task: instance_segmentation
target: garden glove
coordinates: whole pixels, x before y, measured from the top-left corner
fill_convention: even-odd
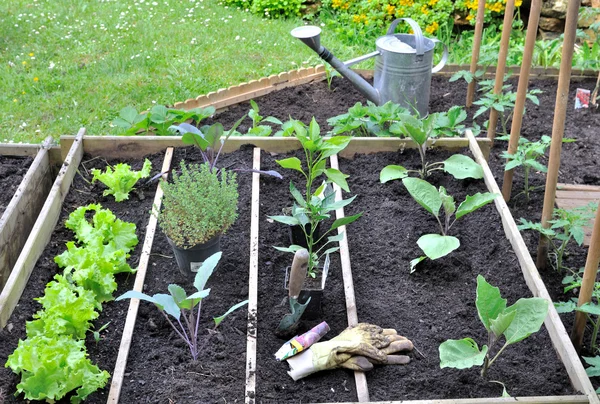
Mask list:
[[[328,341],[315,343],[307,350],[297,355],[287,359],[290,366],[289,374],[295,381],[321,370],[341,368],[363,371],[371,370],[374,364],[406,364],[410,362],[410,358],[405,355],[393,355],[401,351],[410,351],[414,348],[412,342],[406,338],[397,334],[395,329],[384,329],[376,325],[361,323],[345,330],[337,336]]]

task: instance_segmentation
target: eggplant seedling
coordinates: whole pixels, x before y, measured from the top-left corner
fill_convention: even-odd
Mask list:
[[[410,194],[423,208],[434,216],[438,222],[440,228],[441,234],[426,234],[420,237],[417,243],[425,255],[411,261],[410,266],[412,274],[416,269],[416,265],[427,258],[434,260],[442,257],[457,249],[460,245],[459,239],[453,236],[447,235],[450,229],[455,222],[462,217],[476,210],[493,201],[499,195],[487,192],[468,196],[456,209],[456,204],[453,197],[448,194],[443,186],[438,189],[426,181],[416,178],[404,178],[402,181]],[[440,211],[443,206],[444,212],[444,216],[440,217]],[[451,219],[454,214],[454,220]]]
[[[421,159],[421,168],[416,170],[411,170],[399,165],[388,165],[380,172],[380,181],[384,183],[389,181],[408,177],[410,173],[417,173],[421,179],[425,179],[435,171],[443,171],[448,173],[459,179],[472,178],[479,179],[483,178],[483,170],[481,166],[468,156],[457,154],[452,156],[444,161],[429,163],[426,159],[426,155],[428,148],[428,142],[431,138],[450,130],[446,125],[457,125],[460,121],[460,117],[452,115],[452,119],[447,115],[432,114],[424,119],[418,119],[411,116],[405,116],[402,121],[396,123],[390,127],[390,132],[399,136],[404,136],[409,137],[418,145],[417,149]]]
[[[548,313],[548,300],[541,298],[521,298],[511,306],[507,307],[507,300],[502,298],[499,289],[489,284],[482,275],[478,275],[477,282],[476,305],[479,317],[488,333],[488,345],[483,345],[480,351],[476,342],[471,338],[464,338],[460,340],[448,340],[439,345],[440,363],[441,368],[449,367],[459,369],[464,369],[476,366],[483,366],[481,372],[482,377],[486,377],[489,368],[507,347],[526,338],[540,329]],[[505,342],[492,358],[491,352],[503,335]]]
[[[197,291],[188,297],[183,288],[175,284],[171,284],[167,287],[170,294],[157,294],[150,296],[140,292],[132,290],[127,292],[116,299],[117,301],[128,298],[135,298],[154,303],[180,338],[187,344],[190,350],[193,360],[196,361],[201,347],[198,346],[198,336],[201,306],[202,301],[210,294],[210,289],[205,289],[206,283],[214,271],[221,257],[221,251],[214,254],[204,261],[195,276],[194,285]],[[239,308],[248,303],[248,299],[234,305],[224,314],[214,318],[215,328],[224,320],[224,318]],[[176,325],[171,319],[169,316],[173,317],[176,321]]]

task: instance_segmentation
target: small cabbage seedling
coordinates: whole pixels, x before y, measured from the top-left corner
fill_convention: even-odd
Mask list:
[[[411,116],[405,116],[401,122],[396,123],[390,127],[390,132],[399,136],[404,136],[409,137],[418,145],[417,149],[421,159],[421,168],[416,170],[411,170],[399,165],[388,165],[380,172],[380,180],[383,184],[389,181],[408,177],[410,173],[417,173],[421,179],[425,179],[435,171],[441,170],[450,174],[458,179],[473,178],[478,179],[483,178],[483,170],[481,166],[468,156],[457,154],[450,157],[442,162],[427,163],[426,159],[426,155],[428,148],[428,141],[434,137],[441,133],[452,132],[452,129],[447,125],[458,125],[462,116],[459,111],[440,116],[439,114],[430,114],[426,119],[418,119]],[[455,116],[456,112],[460,115]]]
[[[215,269],[221,257],[221,251],[214,254],[204,261],[195,277],[194,286],[197,291],[188,297],[183,288],[175,284],[171,284],[167,287],[170,294],[157,294],[150,296],[137,291],[129,291],[116,299],[117,301],[128,298],[135,298],[154,303],[180,338],[187,344],[190,350],[193,360],[196,361],[200,350],[198,343],[198,338],[201,304],[203,300],[210,294],[210,288],[205,290],[205,285]],[[225,314],[214,318],[215,328],[224,320],[224,318],[239,308],[248,303],[248,299],[231,307]],[[177,325],[171,320],[169,316],[173,317],[176,321]]]
[[[439,345],[440,363],[441,368],[449,367],[459,369],[470,368],[474,366],[482,366],[481,375],[485,377],[489,368],[507,347],[526,338],[540,329],[547,315],[548,309],[548,300],[541,298],[521,298],[511,306],[507,307],[507,300],[502,298],[499,289],[489,284],[481,274],[477,276],[477,290],[476,305],[479,317],[488,333],[488,345],[483,345],[480,351],[476,342],[471,338],[464,338],[460,340],[448,340]],[[495,356],[491,357],[492,350],[500,341],[503,335],[505,344],[496,352]]]
[[[198,146],[203,160],[209,167],[211,172],[216,169],[218,174],[221,170],[216,168],[218,160],[224,145],[232,134],[237,133],[236,130],[246,116],[246,115],[239,119],[226,134],[221,123],[216,123],[210,126],[206,125],[200,128],[194,126],[186,123],[183,123],[177,126],[171,128],[182,135],[182,142],[185,144]],[[282,177],[277,171],[266,171],[250,169],[238,169],[234,168],[229,171],[234,171],[257,172],[263,174],[270,175],[281,179]]]
[[[161,136],[168,136],[173,134],[171,127],[176,124],[185,122],[191,120],[197,123],[211,116],[215,113],[215,108],[211,106],[204,108],[197,108],[189,110],[180,110],[172,108],[168,108],[163,105],[155,105],[149,111],[142,113],[138,113],[136,109],[130,106],[124,108],[120,111],[119,116],[112,121],[112,124],[122,130],[124,135],[135,135],[139,133],[147,134],[153,132]]]
[[[129,194],[139,179],[148,177],[152,168],[151,160],[145,159],[143,166],[141,171],[132,171],[130,165],[124,163],[120,163],[114,166],[114,170],[109,166],[106,167],[105,173],[98,169],[94,169],[91,171],[93,175],[92,182],[93,183],[98,180],[109,188],[103,192],[103,196],[113,195],[116,202],[120,202],[129,199]]]
[[[262,122],[268,122],[280,125],[284,124],[280,120],[276,118],[271,116],[266,117],[259,115],[260,110],[257,104],[254,100],[250,100],[251,108],[248,113],[248,115],[252,120],[252,128],[248,129],[247,135],[252,136],[268,136],[272,133],[272,128],[267,125],[261,125]]]
[[[534,230],[545,236],[550,242],[551,249],[547,254],[554,257],[553,265],[558,272],[568,268],[564,268],[563,261],[567,245],[573,240],[580,246],[583,244],[585,232],[584,227],[588,225],[595,216],[595,212],[597,208],[597,204],[591,201],[588,205],[571,209],[567,209],[555,208],[553,212],[553,219],[548,221],[551,226],[548,228],[543,227],[541,223],[534,223],[521,218],[521,223],[518,227],[519,230]]]
[[[410,194],[423,208],[434,216],[438,222],[442,234],[426,234],[420,237],[417,243],[425,255],[410,261],[411,273],[416,270],[416,265],[427,258],[434,260],[442,257],[457,249],[460,245],[459,239],[453,236],[448,235],[449,230],[456,221],[467,214],[472,212],[480,208],[493,201],[499,195],[487,192],[475,194],[467,197],[457,208],[453,197],[448,195],[444,187],[437,189],[427,181],[416,178],[404,178],[402,181]],[[444,216],[440,218],[440,211],[443,206],[444,212]],[[454,220],[451,219],[454,214]]]
[[[302,145],[306,156],[306,167],[304,168],[300,159],[293,157],[276,161],[281,167],[298,171],[306,178],[306,186],[304,195],[290,182],[290,191],[296,202],[292,208],[292,216],[271,216],[270,218],[278,222],[290,225],[300,225],[305,235],[309,254],[308,275],[315,277],[321,248],[317,250],[317,246],[327,234],[341,226],[352,223],[360,217],[362,213],[337,219],[326,232],[317,238],[316,231],[318,224],[330,217],[329,212],[342,208],[353,201],[355,197],[345,200],[335,201],[335,193],[328,184],[334,183],[348,193],[349,189],[346,179],[349,176],[334,168],[326,168],[327,158],[343,150],[352,138],[347,136],[336,136],[329,138],[321,137],[320,128],[314,117],[307,129],[300,121],[293,121],[295,135]],[[295,252],[303,247],[296,245],[288,247],[274,247],[278,250],[288,252]],[[327,179],[313,191],[313,183],[323,174]],[[340,241],[342,236],[338,234],[327,238],[326,244]],[[324,255],[337,251],[340,247],[332,247],[323,252]]]

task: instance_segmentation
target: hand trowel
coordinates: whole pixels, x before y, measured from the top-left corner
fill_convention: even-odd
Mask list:
[[[310,301],[310,297],[304,304],[298,303],[298,298],[307,275],[307,271],[309,256],[307,249],[301,249],[295,253],[289,277],[288,290],[289,288],[289,301],[291,313],[284,316],[279,325],[276,334],[283,334],[294,331],[306,308]]]

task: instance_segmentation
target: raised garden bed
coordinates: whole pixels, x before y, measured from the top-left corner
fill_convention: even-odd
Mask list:
[[[53,167],[55,163],[49,153],[49,144],[39,145],[17,144],[0,144],[0,188],[3,192],[0,196],[0,290],[1,292],[15,264],[52,185],[53,179]]]

